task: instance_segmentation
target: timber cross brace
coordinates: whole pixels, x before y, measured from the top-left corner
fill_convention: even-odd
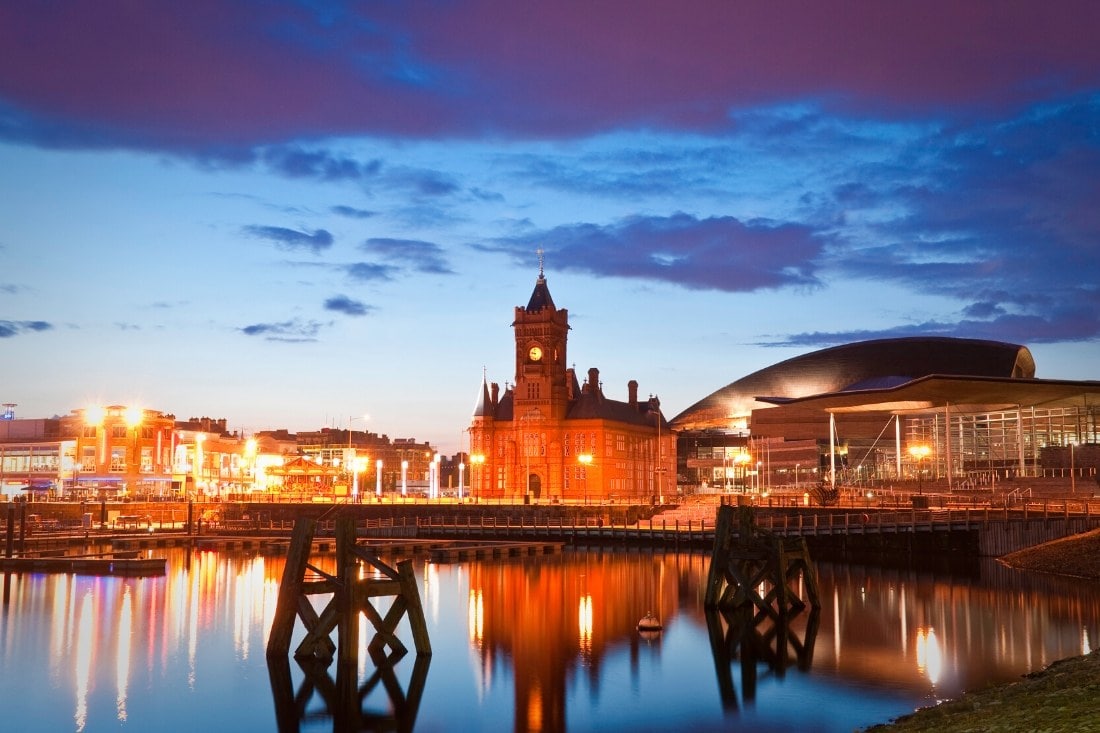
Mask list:
[[[357,546],[354,518],[339,518],[336,523],[336,574],[325,573],[308,562],[316,525],[313,518],[302,518],[296,521],[279,590],[277,604],[267,647],[268,660],[288,655],[296,617],[301,618],[307,633],[293,654],[299,661],[313,659],[329,665],[337,652],[341,664],[356,661],[359,645],[359,614],[365,615],[374,627],[376,633],[367,646],[373,656],[401,657],[408,651],[395,632],[402,618],[407,614],[418,656],[431,655],[431,647],[424,615],[410,559],[399,561],[395,569],[380,561],[375,553],[364,547]],[[332,594],[327,606],[318,614],[310,600],[311,595]],[[372,598],[393,597],[392,604],[384,615],[372,604]],[[360,562],[369,566],[377,572],[366,577],[359,577]],[[332,643],[332,630],[337,630],[338,644]],[[384,656],[384,647],[389,647],[391,654]],[[315,579],[307,581],[307,571]]]
[[[712,648],[721,679],[730,684],[723,684],[723,699],[728,705],[735,699],[728,671],[730,660],[740,652],[746,697],[753,697],[755,689],[755,663],[762,660],[781,675],[789,662],[788,647],[793,651],[796,664],[805,670],[810,665],[820,609],[816,572],[803,538],[785,539],[756,526],[752,507],[738,507],[736,532],[733,506],[723,505],[718,508],[713,551],[704,600]],[[791,620],[807,608],[811,608],[806,624],[804,638],[800,639],[791,626]],[[807,597],[803,600],[798,591],[800,579]]]
[[[752,507],[738,507],[738,528],[734,533],[733,506],[723,505],[718,508],[713,552],[709,570],[704,603],[706,608],[737,608],[750,603],[757,608],[758,621],[766,617],[778,622],[804,611],[807,603],[815,609],[820,609],[816,573],[803,537],[785,539],[756,526]],[[799,595],[794,585],[802,577],[808,598],[804,601]],[[762,587],[768,589],[764,595],[757,590]]]

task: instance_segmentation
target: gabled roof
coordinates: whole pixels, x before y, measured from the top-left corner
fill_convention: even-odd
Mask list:
[[[653,410],[648,401],[640,401],[633,405],[628,402],[608,399],[600,395],[585,390],[572,403],[566,415],[566,420],[599,419],[642,426],[655,426],[654,414],[660,415],[659,409]],[[661,427],[667,429],[667,422],[661,414]]]

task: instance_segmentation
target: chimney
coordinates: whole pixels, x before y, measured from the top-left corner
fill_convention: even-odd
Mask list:
[[[498,405],[499,389],[499,384],[495,382],[491,384],[491,400],[493,405]]]
[[[588,384],[590,393],[598,397],[602,396],[599,387],[599,370],[596,368],[589,368],[588,373]]]

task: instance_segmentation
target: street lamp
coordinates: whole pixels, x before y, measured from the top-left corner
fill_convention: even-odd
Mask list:
[[[916,444],[909,447],[908,451],[915,461],[917,465],[918,481],[918,493],[923,495],[923,473],[922,462],[931,452],[930,446],[923,444]]]
[[[432,464],[434,468],[434,480],[433,497],[439,499],[441,494],[440,487],[441,482],[440,471],[441,457],[439,453],[435,453],[434,455]]]
[[[379,459],[376,462],[376,497],[381,497],[382,493],[382,478],[383,460]]]
[[[483,465],[486,459],[485,454],[475,453],[470,458],[472,475],[471,488],[471,492],[476,503],[480,494],[480,487],[479,478],[483,481],[483,477],[479,475],[478,469]]]
[[[126,493],[130,493],[130,484],[137,485],[140,472],[140,458],[139,431],[145,411],[138,407],[127,407],[124,413],[124,418],[128,429],[132,431],[131,460],[127,461],[126,470]]]
[[[458,480],[457,497],[460,502],[463,498],[463,484],[465,465],[461,460],[458,465]]]
[[[1076,444],[1076,440],[1069,443],[1070,450],[1071,476],[1071,494],[1075,494],[1075,461],[1074,452]]]
[[[584,474],[584,501],[587,506],[588,503],[588,498],[587,494],[588,486],[588,470],[593,460],[593,455],[588,453],[583,453],[578,455],[578,462],[582,465]]]
[[[401,465],[401,478],[402,486],[401,491],[402,497],[407,497],[407,472],[409,465],[408,460],[402,460]]]
[[[751,460],[751,456],[745,452],[739,452],[734,458],[735,466],[739,464],[741,468],[741,491],[744,492],[745,488],[745,482],[747,470],[747,465]]]

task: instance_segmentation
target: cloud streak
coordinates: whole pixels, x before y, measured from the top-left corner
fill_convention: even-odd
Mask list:
[[[332,234],[322,228],[311,232],[305,232],[277,226],[250,225],[245,227],[241,230],[248,236],[274,242],[280,249],[289,250],[307,249],[315,254],[319,254],[332,247],[334,240]]]
[[[24,334],[48,331],[53,329],[52,324],[44,321],[14,321],[0,320],[0,338],[10,338]]]

